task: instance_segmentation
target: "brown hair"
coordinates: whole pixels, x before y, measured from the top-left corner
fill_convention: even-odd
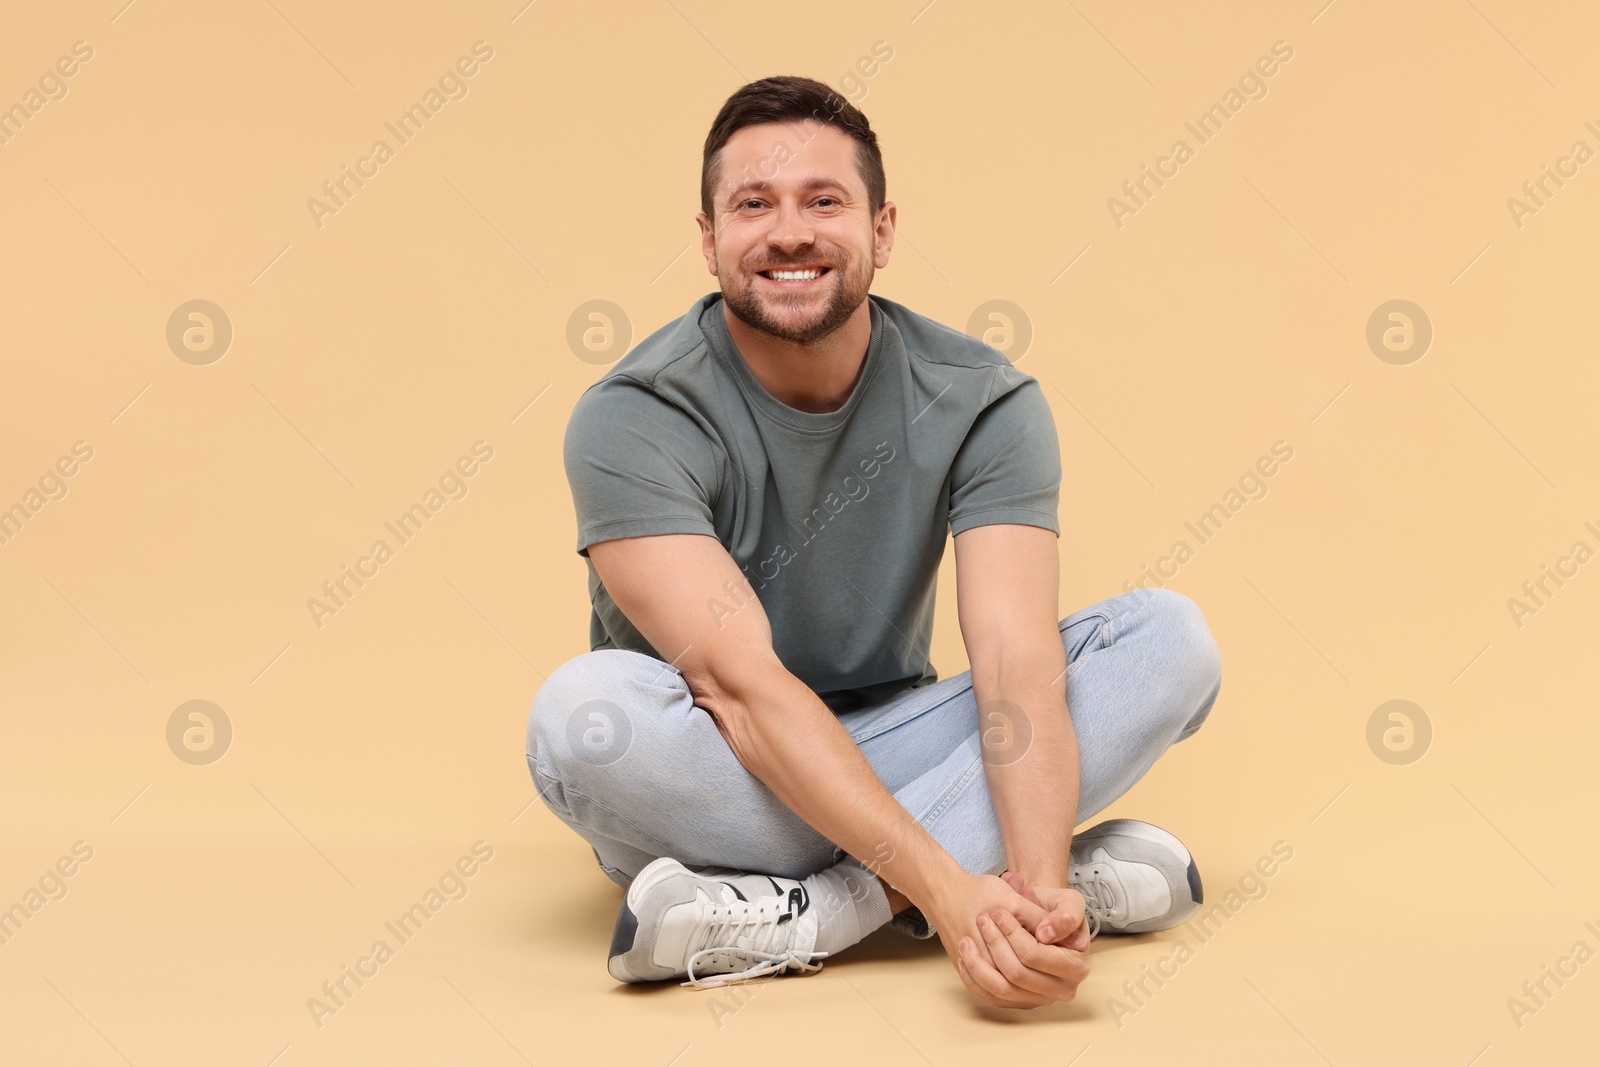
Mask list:
[[[798,76],[775,76],[749,83],[736,91],[727,99],[713,122],[704,145],[701,186],[701,208],[708,217],[714,219],[712,189],[721,165],[717,156],[733,134],[744,127],[766,123],[808,120],[834,123],[856,140],[856,168],[866,184],[871,215],[875,218],[886,199],[886,180],[878,141],[864,114],[822,82]]]

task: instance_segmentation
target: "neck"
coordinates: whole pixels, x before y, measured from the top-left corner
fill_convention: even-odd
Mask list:
[[[864,300],[842,327],[812,345],[799,345],[756,330],[731,313],[724,301],[723,316],[736,349],[755,378],[775,399],[787,406],[809,413],[829,413],[845,405],[862,372],[871,335],[870,301]]]

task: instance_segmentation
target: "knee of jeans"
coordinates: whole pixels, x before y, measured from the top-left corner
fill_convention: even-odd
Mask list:
[[[1153,607],[1166,634],[1163,645],[1170,650],[1171,662],[1182,675],[1182,689],[1189,699],[1180,702],[1173,710],[1183,718],[1184,724],[1178,740],[1188,737],[1199,729],[1208,716],[1220,691],[1221,677],[1220,650],[1201,609],[1191,598],[1172,589],[1149,590],[1156,598]]]
[[[526,738],[527,757],[541,772],[555,777],[576,761],[587,767],[606,767],[625,758],[641,727],[661,718],[654,714],[673,701],[690,699],[686,684],[676,669],[655,658],[626,650],[606,649],[577,656],[558,667],[539,688],[530,710]]]

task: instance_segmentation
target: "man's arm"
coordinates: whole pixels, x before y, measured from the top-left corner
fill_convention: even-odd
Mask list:
[[[984,910],[1005,909],[1036,923],[1045,911],[997,877],[968,875],[886,789],[836,716],[807,686],[783,667],[772,646],[769,620],[734,560],[716,539],[701,535],[661,535],[624,538],[589,545],[589,555],[613,600],[656,650],[673,658],[700,706],[710,714],[738,760],[804,821],[859,860],[872,862],[874,871],[916,904],[934,925],[953,961],[960,959],[963,938],[983,952],[976,916]],[[745,590],[746,600],[732,615],[713,602],[724,600],[728,585]],[[1003,1006],[1025,1006],[985,992],[962,973],[969,990],[986,1001]]]
[[[696,535],[666,535],[619,539],[589,546],[590,557],[612,598],[644,636],[682,672],[699,706],[710,713],[738,760],[804,820],[857,859],[891,855],[879,866],[882,876],[914,900],[928,897],[955,862],[889,794],[832,711],[777,659],[765,611],[725,548],[713,538]],[[726,609],[728,581],[742,591],[743,604],[731,614]]]
[[[984,745],[985,771],[1006,851],[1008,867],[1031,886],[1066,887],[1070,844],[1079,795],[1079,752],[1066,701],[1066,657],[1059,630],[1057,537],[1051,530],[1028,525],[998,524],[970,528],[955,537],[959,621],[968,652]]]

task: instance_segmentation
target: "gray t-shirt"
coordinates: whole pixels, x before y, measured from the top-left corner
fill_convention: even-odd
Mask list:
[[[871,294],[871,336],[862,372],[843,407],[828,413],[807,413],[778,402],[753,376],[728,334],[720,291],[700,298],[684,317],[650,335],[580,396],[565,432],[564,461],[575,504],[580,555],[596,542],[635,536],[690,533],[715,536],[743,571],[750,585],[725,589],[707,603],[681,605],[721,621],[754,593],[767,612],[779,661],[835,711],[852,710],[938,679],[929,659],[937,574],[947,537],[983,524],[1018,523],[1059,531],[1057,511],[1061,466],[1054,420],[1037,380],[1015,369],[999,351],[892,301]],[[591,648],[628,648],[670,661],[650,645],[612,601],[590,562]]]

